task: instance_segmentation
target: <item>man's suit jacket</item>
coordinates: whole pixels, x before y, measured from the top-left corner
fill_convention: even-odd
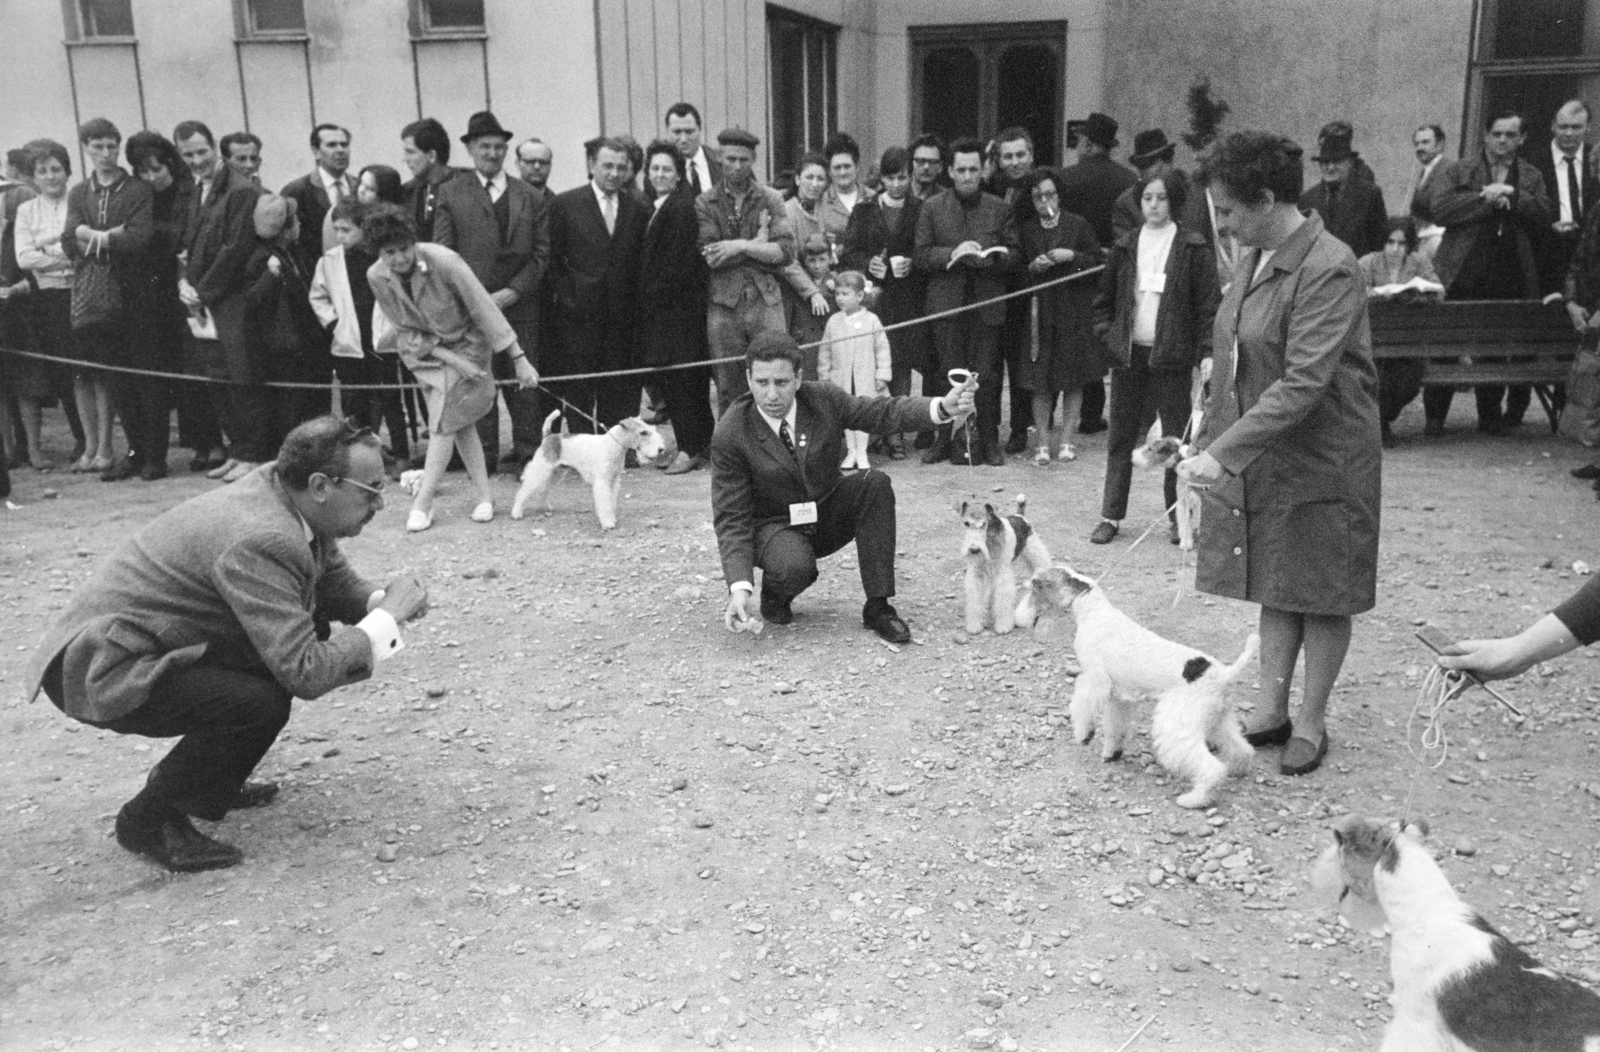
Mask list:
[[[1548,223],[1535,241],[1541,294],[1562,291],[1568,267],[1579,240],[1581,229],[1581,216],[1594,207],[1600,207],[1600,168],[1595,147],[1586,143],[1582,148],[1579,164],[1580,227],[1564,234],[1558,234]],[[1560,218],[1561,183],[1566,179],[1566,165],[1561,165],[1559,173],[1550,148],[1540,147],[1529,162],[1541,173],[1553,212],[1552,224]]]
[[[926,313],[935,313],[1005,294],[1005,272],[1017,263],[1019,241],[1012,208],[993,195],[981,191],[972,199],[964,203],[952,188],[923,202],[917,220],[913,266],[927,275]],[[974,267],[966,257],[947,270],[953,248],[968,240],[977,241],[982,249],[1003,245],[1011,250],[1005,258],[987,257],[994,261],[989,267]],[[1004,323],[1006,308],[1004,302],[987,305],[980,312],[984,324],[997,325]]]
[[[703,144],[699,149],[705,159],[710,175],[710,183],[701,187],[699,192],[703,193],[722,183],[722,167],[718,150]],[[695,167],[693,163],[686,160],[687,167],[684,183],[692,187],[692,181],[687,172]]]
[[[1451,162],[1441,157],[1429,171],[1426,177],[1412,190],[1408,213],[1420,224],[1437,224],[1433,211],[1433,201],[1444,185],[1444,177],[1448,172]]]
[[[703,360],[707,357],[706,296],[708,269],[698,247],[698,223],[689,186],[681,183],[647,220],[639,257],[639,274],[635,316],[637,365],[661,365]]]
[[[435,220],[434,241],[458,252],[490,293],[509,288],[517,294],[517,302],[505,311],[506,319],[516,326],[525,351],[530,351],[528,327],[538,321],[540,293],[550,254],[548,205],[528,184],[508,174],[506,182],[510,219],[503,238],[487,190],[477,172],[466,172],[440,186]]]
[[[789,504],[824,500],[840,482],[845,428],[879,434],[932,429],[931,398],[858,398],[828,383],[801,382],[796,393],[795,456],[791,456],[747,392],[734,401],[718,423],[710,447],[714,525],[726,582],[753,581],[758,529],[789,522]]]
[[[51,663],[60,657],[64,712],[92,723],[109,721],[141,707],[162,674],[199,663],[270,677],[294,696],[311,700],[337,687],[367,678],[372,671],[371,639],[355,625],[363,618],[375,587],[351,569],[333,538],[306,539],[306,528],[269,462],[234,485],[203,494],[173,508],[145,526],[95,571],[35,655],[28,681],[33,695]],[[319,640],[318,627],[332,620],[350,626]]]
[[[415,222],[419,241],[434,241],[434,219],[437,208],[440,187],[462,174],[463,170],[452,168],[444,164],[435,164],[423,175],[402,184],[405,206]]]
[[[1373,183],[1351,177],[1333,190],[1326,181],[1320,182],[1302,195],[1299,206],[1303,212],[1315,211],[1322,219],[1328,232],[1342,241],[1359,257],[1382,249],[1387,238],[1388,215],[1381,190]]]
[[[1089,221],[1100,244],[1109,245],[1114,242],[1113,213],[1118,196],[1138,181],[1134,172],[1105,155],[1096,154],[1082,159],[1077,163],[1060,171],[1058,185],[1060,203],[1063,210],[1076,213]]]
[[[324,250],[323,237],[325,219],[332,205],[318,168],[298,178],[283,186],[280,196],[294,199],[297,203],[299,230],[298,242],[305,251],[308,258],[315,259],[320,257]],[[347,171],[343,178],[350,188],[350,194],[354,194],[355,177]]]
[[[625,189],[618,193],[614,229],[608,234],[593,185],[587,183],[556,196],[550,210],[550,266],[546,283],[552,315],[554,346],[542,348],[541,366],[551,374],[626,368],[631,364],[631,342],[641,244],[649,209]]]
[[[255,204],[262,192],[257,186],[225,164],[220,164],[204,199],[194,194],[194,211],[186,228],[188,258],[186,276],[205,306],[215,308],[221,301],[240,295],[245,287],[244,268],[257,245],[253,222]]]
[[[1493,237],[1500,220],[1508,217],[1514,226],[1523,297],[1540,297],[1534,239],[1554,220],[1555,211],[1538,170],[1521,158],[1515,159],[1513,180],[1516,187],[1510,216],[1488,205],[1479,194],[1493,180],[1486,156],[1481,152],[1451,164],[1432,200],[1435,221],[1447,229],[1433,258],[1434,268],[1449,293],[1464,264],[1485,238]]]

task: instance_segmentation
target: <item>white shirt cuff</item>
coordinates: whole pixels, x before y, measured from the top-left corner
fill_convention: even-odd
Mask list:
[[[930,402],[930,417],[933,423],[937,425],[942,425],[950,422],[953,418],[943,412],[942,399],[936,398]]]
[[[743,580],[732,583],[729,587],[730,593],[738,591],[742,591],[753,594],[754,587],[752,582]]]
[[[400,636],[399,626],[391,614],[384,609],[374,609],[355,626],[368,636],[372,647],[373,663],[375,665],[395,655],[405,646]]]

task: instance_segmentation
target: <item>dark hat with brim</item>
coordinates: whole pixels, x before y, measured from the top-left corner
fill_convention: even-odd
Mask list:
[[[1084,121],[1081,134],[1090,141],[1111,150],[1120,144],[1117,136],[1119,125],[1116,120],[1105,114],[1096,112],[1090,114]]]
[[[1138,132],[1134,139],[1133,152],[1129,159],[1130,163],[1140,167],[1162,160],[1171,160],[1175,152],[1175,145],[1169,141],[1161,129],[1152,129]]]
[[[737,127],[725,129],[717,135],[717,142],[721,145],[730,145],[743,147],[754,150],[760,143],[759,138],[747,130]]]
[[[477,138],[492,136],[500,137],[509,142],[513,134],[502,127],[492,112],[487,110],[474,113],[469,119],[467,130],[461,137],[462,143],[469,144]]]
[[[1353,129],[1347,122],[1335,121],[1324,126],[1318,135],[1319,147],[1318,154],[1311,159],[1315,162],[1321,163],[1342,161],[1360,156],[1352,149]]]

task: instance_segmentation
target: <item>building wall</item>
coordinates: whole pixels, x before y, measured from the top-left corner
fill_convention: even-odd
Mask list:
[[[1196,74],[1209,75],[1214,93],[1233,107],[1225,128],[1266,128],[1289,135],[1306,148],[1307,159],[1316,154],[1317,132],[1325,122],[1342,118],[1354,124],[1355,147],[1372,166],[1391,208],[1401,200],[1415,159],[1410,146],[1410,133],[1420,124],[1440,124],[1448,134],[1447,156],[1454,157],[1462,141],[1462,111],[1467,73],[1473,5],[1471,0],[1337,0],[1184,0],[1181,34],[1166,17],[1152,17],[1149,0],[1107,0],[1106,111],[1121,121],[1125,146],[1137,130],[1160,125],[1175,142],[1189,124],[1184,98]],[[1246,56],[1285,56],[1272,64],[1244,60]],[[1307,186],[1321,178],[1307,160]]]
[[[420,115],[436,116],[458,137],[470,113],[491,104],[502,124],[521,137],[535,134],[550,141],[557,155],[551,183],[561,189],[585,179],[581,145],[600,126],[593,0],[487,0],[487,40],[411,42],[405,3],[394,0],[307,0],[308,41],[250,41],[236,47],[232,5],[221,0],[132,0],[137,45],[64,45],[62,7],[42,0],[2,0],[5,31],[0,34],[0,97],[27,103],[0,107],[0,143],[10,147],[43,135],[71,143],[78,120],[108,115],[126,135],[145,125],[168,135],[180,119],[203,119],[218,136],[247,127],[265,141],[262,182],[276,188],[310,168],[309,131],[322,120],[345,124],[353,133],[353,166],[384,162],[404,172],[398,131]],[[556,75],[547,56],[561,56]]]

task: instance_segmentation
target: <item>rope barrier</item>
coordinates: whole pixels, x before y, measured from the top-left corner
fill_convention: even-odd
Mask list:
[[[269,381],[250,383],[212,377],[87,362],[7,347],[0,347],[0,354],[45,361],[77,368],[194,383],[262,387],[275,389],[332,391],[336,385],[340,391],[396,391],[422,389],[420,384],[334,384],[285,381]],[[1103,264],[1036,285],[947,310],[882,327],[888,332],[944,319],[1092,276],[1104,271]],[[554,376],[540,376],[536,386],[542,388],[551,384],[632,376],[645,376],[665,372],[708,367],[745,360],[743,354],[701,361]],[[800,345],[801,349],[819,348],[838,341],[820,340]],[[514,387],[519,385],[519,380],[496,380],[496,386]]]

